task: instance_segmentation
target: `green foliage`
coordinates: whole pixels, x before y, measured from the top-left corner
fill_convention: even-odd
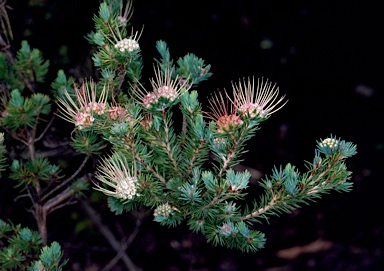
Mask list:
[[[293,166],[289,164],[283,169],[274,168],[272,176],[265,178],[261,185],[265,189],[265,193],[259,202],[254,202],[252,213],[256,215],[249,217],[254,222],[257,217],[266,218],[270,215],[277,215],[283,212],[289,213],[298,207],[303,204],[308,204],[309,202],[321,197],[322,194],[327,193],[333,190],[348,192],[352,188],[352,183],[347,181],[350,179],[351,172],[347,171],[346,167],[343,161],[346,157],[344,154],[354,155],[357,147],[349,142],[339,141],[339,144],[343,147],[339,149],[333,148],[332,152],[322,158],[319,153],[324,151],[320,145],[316,153],[313,164],[308,163],[308,172],[301,176],[297,169]]]
[[[215,94],[210,101],[211,113],[203,113],[197,92],[189,90],[211,76],[210,65],[206,65],[202,59],[190,53],[178,59],[175,66],[165,41],[157,41],[156,46],[161,58],[156,60],[155,77],[150,80],[151,85],[148,90],[140,80],[142,65],[137,33],[129,36],[126,29],[127,21],[122,22],[122,18],[128,18],[129,11],[123,17],[121,13],[122,6],[116,1],[101,2],[99,13],[94,17],[95,30],[86,37],[96,49],[93,59],[103,78],[94,88],[105,86],[111,102],[97,101],[93,109],[87,109],[83,124],[72,120],[75,114],[68,114],[68,120],[75,123],[77,130],[73,145],[79,151],[89,155],[100,147],[91,148],[99,141],[96,136],[100,136],[111,145],[112,156],[102,161],[95,176],[102,184],[96,183],[97,189],[108,195],[108,204],[111,210],[117,214],[144,207],[154,209],[154,221],[166,226],[174,227],[185,221],[191,230],[205,235],[210,243],[253,253],[264,246],[265,235],[252,228],[254,222],[285,212],[289,212],[320,197],[333,190],[348,191],[351,186],[349,173],[343,161],[356,153],[356,147],[351,143],[331,137],[319,142],[313,163],[308,163],[308,171],[302,174],[291,164],[273,170],[271,176],[260,181],[264,192],[259,199],[255,199],[252,207],[240,205],[240,201],[244,199],[250,176],[249,171],[235,172],[232,168],[240,162],[248,141],[254,137],[261,124],[286,103],[279,105],[285,97],[277,98],[278,91],[270,81],[259,80],[256,89],[252,79],[233,85],[233,94]],[[74,94],[68,93],[68,100],[63,106],[69,112],[78,112],[75,117],[85,112],[73,106],[80,103],[84,108],[96,102],[89,97],[97,96],[91,88],[87,98],[82,98],[80,91],[75,88]],[[120,91],[126,79],[131,80],[125,96],[121,96]],[[181,129],[175,128],[174,119],[175,113],[182,117]],[[122,103],[116,104],[115,97],[121,97]],[[106,108],[101,112],[96,106]]]
[[[111,89],[115,89],[114,95],[117,96],[121,86],[121,80],[125,80],[125,75],[132,81],[140,80],[143,66],[141,56],[141,52],[137,42],[140,36],[137,32],[129,35],[126,28],[131,11],[130,3],[128,2],[124,13],[118,13],[123,10],[122,1],[108,1],[100,4],[99,12],[94,17],[95,27],[95,31],[88,34],[86,38],[91,44],[96,46],[96,51],[92,58],[96,67],[99,67],[102,75],[102,83],[108,85]],[[114,11],[117,13],[110,13]],[[127,45],[125,48],[123,45]]]
[[[30,98],[26,98],[22,96],[19,90],[16,89],[11,92],[9,102],[4,111],[3,116],[0,120],[3,126],[8,129],[15,131],[20,128],[24,129],[28,127],[33,129],[38,123],[41,119],[40,115],[43,114],[47,115],[50,111],[51,106],[49,97],[40,93],[33,94]]]
[[[7,177],[15,181],[15,187],[20,187],[22,192],[26,191],[26,195],[31,202],[31,210],[36,220],[42,239],[36,237],[36,233],[26,229],[17,232],[15,236],[7,238],[10,246],[4,249],[2,253],[5,267],[14,268],[20,267],[23,261],[29,261],[39,258],[32,256],[37,254],[36,247],[31,246],[35,243],[39,245],[47,243],[47,234],[46,227],[47,215],[53,210],[66,205],[70,201],[73,194],[80,194],[89,187],[89,182],[85,182],[80,179],[70,183],[76,176],[81,169],[63,182],[60,174],[60,167],[51,163],[47,157],[45,150],[36,150],[38,141],[43,140],[54,118],[49,119],[51,112],[51,100],[49,96],[38,92],[38,83],[44,83],[50,62],[43,60],[41,52],[37,49],[31,49],[27,41],[23,41],[21,49],[16,52],[15,58],[10,46],[1,45],[0,60],[0,85],[1,89],[0,120],[0,129],[8,134],[7,138],[0,132],[0,171],[4,171],[7,160],[4,154],[6,153],[5,143],[15,144],[17,147],[12,146],[12,154],[9,158],[10,162],[9,175],[2,178],[4,181]],[[52,91],[56,99],[71,90],[74,79],[66,77],[63,71],[59,71],[56,80],[52,84]],[[40,262],[36,262],[36,268],[44,269],[49,266],[57,269],[48,269],[57,271],[61,268],[58,263],[57,245],[52,245],[52,253],[46,248],[44,250],[48,260],[51,255],[56,263]],[[91,142],[87,141],[83,152],[89,155],[97,152],[101,145],[91,138]],[[6,12],[3,8],[0,12]]]
[[[40,260],[36,261],[32,263],[31,267],[28,268],[28,271],[36,271],[45,270],[60,271],[67,262],[67,260],[62,261],[63,253],[60,246],[57,242],[52,242],[51,246],[46,246],[41,249]]]
[[[183,57],[179,58],[177,62],[178,66],[173,76],[177,75],[184,80],[188,80],[191,85],[196,85],[202,81],[207,80],[212,74],[210,70],[211,65],[206,65],[202,59],[193,54],[189,53]],[[161,40],[156,42],[156,48],[161,56],[161,60],[153,59],[158,63],[161,68],[163,72],[169,69],[174,69],[173,61],[170,57],[169,49],[165,41]]]
[[[214,246],[220,245],[225,246],[231,248],[235,248],[239,249],[243,252],[253,252],[263,248],[265,242],[265,238],[263,233],[256,231],[250,230],[248,226],[243,222],[231,223],[233,222],[229,222],[223,224],[215,229],[213,227],[208,230],[207,238],[209,242],[212,242]]]
[[[101,151],[105,146],[105,144],[102,139],[95,134],[90,132],[91,131],[83,131],[81,130],[76,132],[71,143],[71,146],[77,151],[84,154],[89,155],[93,154],[97,155],[101,153]]]
[[[60,271],[67,261],[67,260],[62,261],[63,253],[59,244],[54,242],[49,246],[42,247],[42,239],[38,233],[27,228],[23,228],[19,225],[15,226],[0,219],[0,270],[31,270],[35,271],[46,270],[53,270]]]
[[[181,75],[184,78],[189,78],[193,85],[200,83],[202,81],[206,80],[213,74],[209,72],[211,66],[209,65],[205,65],[203,59],[197,57],[196,55],[190,53],[181,58],[176,62],[179,66],[177,73]]]
[[[45,78],[46,73],[48,72],[49,62],[48,60],[44,61],[41,52],[37,49],[31,49],[27,41],[22,41],[21,48],[17,53],[14,61],[4,52],[0,52],[0,83],[6,84],[8,89],[18,89],[22,91],[26,86],[29,89],[34,93],[36,89],[35,83],[43,83]]]
[[[11,167],[11,171],[10,178],[14,179],[14,180],[18,181],[17,187],[21,186],[25,184],[35,186],[37,185],[37,181],[44,181],[48,183],[59,179],[60,177],[59,175],[60,169],[59,167],[50,163],[48,159],[44,158],[39,158],[32,160],[28,160],[25,162],[14,160]]]
[[[45,62],[41,55],[41,52],[37,49],[31,49],[27,41],[22,41],[22,45],[21,49],[17,52],[17,56],[16,60],[14,64],[17,71],[23,74],[23,75],[28,81],[35,82],[44,82],[45,76],[48,71],[49,63],[48,59]]]
[[[74,179],[90,156],[100,155],[106,146],[112,154],[100,162],[94,181],[97,190],[107,194],[109,209],[117,215],[143,208],[153,209],[154,221],[170,228],[185,222],[192,231],[203,234],[210,243],[247,252],[254,252],[262,248],[266,240],[264,234],[254,229],[254,223],[285,212],[290,212],[332,191],[349,191],[353,185],[349,182],[351,173],[346,169],[345,160],[356,153],[356,146],[332,136],[318,142],[313,162],[307,162],[307,171],[302,173],[292,164],[273,168],[271,175],[261,180],[262,194],[250,207],[242,205],[251,175],[248,171],[237,172],[232,168],[241,162],[241,156],[247,151],[246,146],[260,128],[260,124],[281,108],[284,97],[278,98],[278,90],[270,82],[258,81],[256,88],[252,79],[233,85],[233,93],[215,94],[209,100],[211,112],[205,112],[198,98],[198,92],[190,89],[211,76],[210,65],[190,52],[176,61],[171,58],[169,48],[163,40],[155,43],[161,59],[155,59],[154,76],[147,88],[141,77],[143,66],[139,40],[142,33],[127,30],[131,13],[131,1],[124,8],[123,1],[109,0],[101,3],[98,12],[94,17],[95,29],[85,37],[94,47],[93,61],[101,76],[100,82],[85,80],[80,87],[60,69],[51,85],[51,91],[60,108],[62,118],[74,124],[71,147],[87,157],[73,175],[62,182],[59,167],[35,153],[35,143],[43,137],[49,124],[38,137],[37,126],[43,122],[42,115],[50,115],[50,97],[37,92],[36,84],[44,81],[50,61],[44,61],[39,50],[31,49],[25,40],[14,61],[6,53],[0,52],[0,82],[3,90],[0,123],[3,129],[24,146],[26,155],[12,161],[9,177],[17,182],[17,186],[25,188],[31,201],[38,224],[47,221],[37,215],[41,207],[48,213],[59,206],[74,194],[79,195],[89,187],[88,175]],[[47,236],[40,237],[29,229],[11,225],[0,220],[0,235],[9,245],[0,251],[0,262],[7,268],[27,268],[31,270],[60,270],[65,263],[60,263],[63,255],[60,246],[55,242],[38,250],[42,243],[46,243]],[[0,137],[0,171],[4,170],[5,158],[4,138]],[[175,115],[180,117],[181,125],[174,124]],[[33,93],[28,95],[23,92],[26,87]],[[16,232],[14,236],[7,237],[12,232]]]
[[[52,91],[55,97],[62,97],[65,91],[71,92],[73,89],[74,79],[73,77],[69,77],[68,80],[63,70],[59,70],[57,74],[57,77],[53,83],[52,81],[51,88],[52,86]]]
[[[154,59],[159,65],[162,69],[164,72],[166,69],[170,69],[173,68],[173,60],[171,60],[170,55],[169,49],[167,46],[166,42],[160,40],[156,42],[156,48],[159,53],[160,53],[161,57],[161,61],[157,60],[156,58]]]
[[[77,195],[81,196],[85,196],[83,192],[86,190],[89,190],[89,186],[90,186],[88,181],[84,178],[80,178],[73,181],[70,187]]]

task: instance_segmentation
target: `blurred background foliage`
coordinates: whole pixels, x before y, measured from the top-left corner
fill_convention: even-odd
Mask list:
[[[301,209],[292,214],[269,220],[271,225],[260,225],[260,230],[267,235],[267,247],[256,254],[244,254],[207,245],[202,237],[188,232],[186,227],[177,230],[165,228],[151,221],[151,216],[144,218],[139,233],[128,250],[128,254],[135,264],[146,270],[151,270],[150,264],[156,263],[156,270],[187,270],[192,262],[195,270],[262,270],[277,271],[302,270],[381,270],[384,263],[384,225],[380,216],[384,174],[382,169],[384,138],[382,130],[383,104],[383,47],[379,9],[374,1],[265,1],[261,0],[221,1],[148,1],[133,1],[134,11],[131,22],[136,31],[144,25],[144,32],[139,41],[144,61],[144,78],[151,77],[153,57],[158,57],[154,43],[160,39],[165,40],[170,48],[171,57],[177,58],[189,52],[196,54],[212,65],[213,77],[199,85],[199,96],[204,98],[217,89],[231,89],[231,82],[247,76],[266,77],[279,85],[282,93],[288,95],[289,103],[262,126],[254,141],[250,143],[243,165],[254,169],[255,177],[249,193],[257,196],[259,176],[271,173],[273,166],[289,162],[303,169],[303,160],[311,159],[316,139],[332,134],[357,144],[358,154],[346,163],[353,173],[354,187],[352,192],[344,194],[331,193],[316,204]],[[8,11],[14,35],[13,47],[18,50],[25,38],[32,48],[38,48],[51,63],[45,85],[38,90],[47,93],[60,68],[76,78],[99,77],[91,63],[91,47],[83,37],[93,29],[92,16],[98,10],[99,0],[55,0],[10,0],[6,3],[13,9]],[[48,220],[49,238],[60,242],[69,260],[65,270],[98,270],[115,255],[79,204],[56,211]],[[0,218],[32,227],[34,223],[21,200],[13,201],[18,192],[11,181],[2,179],[0,191]],[[89,191],[89,201],[96,207],[102,221],[121,238],[127,238],[134,228],[132,216],[128,214],[116,217],[110,212],[102,195]],[[59,121],[50,133],[58,140],[67,141],[71,127]],[[76,168],[76,155],[63,153],[58,162],[69,170]]]

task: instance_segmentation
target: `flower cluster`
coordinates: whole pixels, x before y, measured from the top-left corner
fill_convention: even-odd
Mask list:
[[[333,149],[337,148],[338,144],[338,140],[337,140],[333,138],[328,138],[324,139],[320,144],[319,143],[320,147],[328,147],[332,149]]]
[[[217,132],[221,133],[230,131],[243,123],[243,120],[250,118],[252,119],[256,118],[260,120],[267,118],[272,114],[282,108],[286,103],[281,104],[284,98],[284,96],[277,100],[276,100],[279,92],[275,85],[267,80],[259,79],[256,90],[255,89],[254,79],[241,82],[237,85],[232,83],[233,91],[233,101],[226,92],[226,98],[223,97],[221,93],[212,95],[209,101],[211,111],[213,112],[208,114],[208,116],[215,121],[218,127]],[[277,107],[280,103],[281,105]]]
[[[114,47],[121,51],[122,52],[126,51],[131,52],[135,50],[139,49],[139,45],[137,41],[134,39],[130,39],[124,38],[124,39],[117,42]]]
[[[209,100],[209,107],[212,111],[207,116],[215,121],[216,121],[217,127],[217,132],[219,133],[228,132],[235,128],[243,123],[240,116],[236,114],[232,103],[229,104],[229,100],[224,98],[221,93],[214,93]]]
[[[219,230],[220,234],[225,235],[223,236],[228,236],[232,233],[233,229],[233,224],[231,223],[224,223],[220,228]]]
[[[152,113],[151,113],[144,115],[144,117],[141,121],[141,123],[142,127],[146,130],[150,128],[152,125],[153,120],[152,119]]]
[[[79,127],[80,130],[84,128],[92,126],[94,121],[94,118],[91,113],[87,112],[83,112],[79,111],[75,116],[75,126]]]
[[[124,108],[120,106],[113,106],[108,109],[108,117],[112,120],[116,120],[121,121],[125,120],[126,121],[131,121],[131,117],[129,115],[128,111]]]
[[[97,114],[97,115],[101,115],[104,114],[106,107],[106,103],[93,102],[89,102],[89,104],[84,108],[86,112],[93,112]]]
[[[75,94],[75,98],[74,100],[67,90],[64,91],[64,97],[58,99],[58,105],[61,111],[59,116],[68,121],[75,124],[77,128],[81,129],[92,126],[95,119],[93,114],[100,115],[105,113],[106,108],[107,90],[105,86],[103,88],[99,98],[96,102],[97,93],[96,92],[96,84],[92,81],[88,82],[84,82],[81,87],[75,86],[74,90]]]
[[[171,105],[182,93],[182,91],[186,91],[190,87],[187,83],[187,79],[186,81],[179,80],[179,76],[174,80],[172,80],[172,69],[166,69],[162,72],[158,66],[155,70],[155,79],[151,78],[151,85],[154,91],[148,92],[139,88],[134,92],[139,101],[143,106],[145,108],[151,108],[151,106],[162,103],[161,104],[159,109],[163,109]]]
[[[172,102],[176,99],[178,98],[179,94],[173,87],[164,85],[160,87],[156,90],[153,92],[148,93],[145,97],[144,95],[143,101],[142,103],[145,108],[149,108],[151,105],[156,104],[158,103],[160,98],[162,98],[166,99],[170,102]]]
[[[120,6],[120,11],[118,17],[117,15],[117,19],[118,21],[120,26],[126,26],[132,15],[133,10],[132,7],[132,1],[127,1],[125,8],[123,13],[123,5]]]
[[[143,97],[142,101],[142,105],[146,108],[149,108],[151,104],[156,104],[158,100],[158,96],[153,92],[151,92],[149,93]]]
[[[217,131],[220,133],[226,131],[230,131],[232,128],[242,124],[243,122],[239,116],[235,114],[230,114],[232,115],[224,115],[220,117],[217,121],[218,129]]]
[[[154,210],[154,216],[156,217],[160,216],[164,217],[168,217],[171,213],[172,211],[171,206],[167,203],[160,205]]]
[[[284,99],[285,96],[283,96],[278,100],[276,101],[279,91],[278,87],[267,79],[265,82],[263,79],[264,78],[258,79],[256,91],[255,90],[254,77],[251,81],[248,77],[248,81],[243,80],[243,82],[239,81],[239,85],[233,84],[234,104],[239,113],[242,117],[259,118],[266,118],[283,107],[287,101],[276,108]]]
[[[111,196],[122,199],[133,199],[137,194],[138,180],[134,169],[129,170],[126,165],[127,163],[126,159],[122,156],[117,154],[104,160],[103,159],[102,164],[99,168],[96,178],[103,183],[113,188],[115,191],[108,190],[95,183],[97,191],[98,190],[109,196]]]

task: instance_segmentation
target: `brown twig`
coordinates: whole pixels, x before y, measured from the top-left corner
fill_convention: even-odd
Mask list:
[[[144,216],[143,214],[140,214],[139,217],[136,217],[136,221],[134,230],[132,232],[127,240],[121,247],[121,249],[116,255],[107,265],[103,267],[100,271],[107,271],[111,270],[121,258],[132,243],[133,241],[136,237],[138,233],[142,223],[142,220]]]
[[[89,158],[89,156],[86,156],[83,161],[79,168],[69,177],[65,180],[63,181],[49,192],[42,197],[42,200],[44,200],[59,189],[66,185],[69,182],[75,178],[83,168],[88,160]]]
[[[53,209],[55,207],[65,200],[72,196],[75,192],[75,191],[73,188],[69,187],[67,188],[59,194],[49,200],[43,205],[45,210],[46,214],[49,214]]]
[[[252,213],[240,218],[240,221],[243,221],[254,217],[261,216],[259,215],[263,214],[274,207],[277,200],[278,200],[277,196],[274,196],[271,200],[266,206],[259,209]]]
[[[100,218],[99,218],[98,214],[87,201],[81,198],[79,198],[79,202],[81,206],[86,213],[88,215],[99,230],[100,232],[105,238],[114,250],[118,253],[120,253],[122,249],[123,245],[116,239],[114,235],[107,226],[102,223]],[[128,255],[124,252],[121,257],[124,263],[127,270],[136,271],[140,271],[141,269],[134,264]]]
[[[35,139],[35,143],[36,142],[42,139],[45,134],[51,126],[56,116],[55,112],[52,117],[49,122],[48,122],[46,126],[40,135],[40,136]]]

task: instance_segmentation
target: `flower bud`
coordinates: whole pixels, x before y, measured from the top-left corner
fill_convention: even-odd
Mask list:
[[[172,211],[171,206],[167,203],[160,205],[154,210],[154,216],[156,217],[160,216],[164,217],[168,217],[171,213]]]

